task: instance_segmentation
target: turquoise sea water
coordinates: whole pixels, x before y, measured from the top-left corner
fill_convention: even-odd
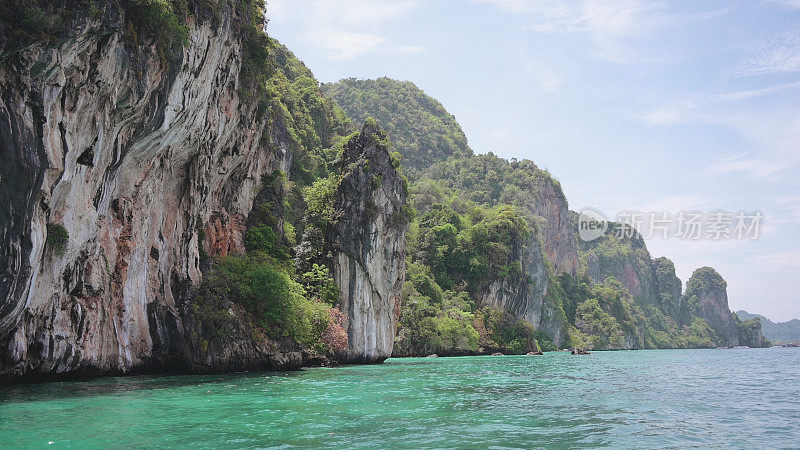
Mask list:
[[[800,348],[736,350],[678,350],[599,352],[584,357],[555,352],[537,356],[390,359],[382,365],[308,369],[292,373],[269,373],[210,376],[127,377],[0,387],[0,447],[259,447],[282,446],[451,447],[465,446],[544,447],[567,446],[655,447],[723,446],[728,447],[797,447],[800,443]]]

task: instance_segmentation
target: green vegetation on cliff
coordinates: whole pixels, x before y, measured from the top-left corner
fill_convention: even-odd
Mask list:
[[[387,130],[403,160],[413,176],[410,201],[416,212],[408,242],[408,283],[403,292],[403,314],[400,321],[397,343],[397,354],[463,354],[479,351],[523,352],[538,349],[537,339],[552,346],[552,338],[540,330],[535,331],[508,311],[493,310],[481,301],[493,283],[515,291],[517,296],[544,295],[546,286],[532,292],[534,282],[547,284],[553,269],[541,253],[544,246],[537,213],[542,206],[537,200],[544,189],[555,185],[555,195],[564,198],[556,181],[530,161],[508,161],[492,155],[473,155],[459,126],[444,108],[411,83],[382,78],[377,80],[346,79],[336,83],[323,85],[323,91],[339,103],[346,112],[357,120],[374,116]],[[554,293],[544,299],[553,328],[565,323],[561,297]],[[434,339],[430,336],[441,336],[444,323],[463,322],[459,339]],[[540,280],[531,280],[523,266],[529,260],[544,267]],[[437,345],[415,345],[419,342],[431,342]],[[480,338],[475,343],[473,329]],[[457,301],[443,301],[446,297]]]
[[[403,290],[403,305],[396,353],[400,355],[443,354],[464,354],[500,351],[507,353],[521,353],[538,349],[534,330],[509,315],[478,304],[477,300],[493,280],[524,280],[526,276],[519,261],[523,243],[529,234],[528,225],[513,207],[506,205],[488,208],[460,198],[434,182],[429,180],[412,186],[411,203],[417,206],[417,216],[412,223],[408,243],[407,283]]]
[[[447,112],[438,101],[428,96],[412,83],[407,81],[399,81],[384,77],[374,80],[345,79],[335,83],[323,84],[322,91],[335,100],[353,120],[360,123],[371,117],[375,118],[387,132],[395,144],[395,149],[403,155],[403,164],[409,174],[414,176],[432,164],[439,162],[451,157],[469,156],[473,153],[468,146],[466,137],[453,116]]]
[[[752,322],[735,322],[727,308],[726,282],[714,269],[707,267],[697,269],[687,284],[686,292],[682,294],[682,283],[675,273],[675,265],[668,259],[663,257],[652,259],[641,236],[629,228],[620,233],[619,224],[611,223],[605,235],[590,242],[580,241],[581,276],[589,279],[595,288],[611,283],[619,286],[628,293],[628,302],[634,326],[624,331],[625,347],[646,348],[704,348],[731,345],[731,333],[736,338],[737,332],[742,345],[760,346],[760,332]],[[591,335],[591,331],[603,329],[611,320],[596,313],[594,316],[584,316],[577,328]],[[601,307],[618,323],[624,323],[630,316]],[[591,341],[592,346],[596,348],[614,347],[619,345],[619,341]],[[716,305],[705,310],[701,306],[704,297]],[[606,332],[596,334],[611,336],[616,329],[606,327]]]
[[[260,24],[264,14],[263,2],[256,0],[232,0],[219,2],[206,0],[64,0],[57,2],[50,0],[4,0],[0,13],[0,23],[11,25],[0,30],[0,44],[6,51],[14,51],[25,45],[38,42],[56,43],[61,35],[72,30],[75,20],[85,17],[98,19],[108,11],[115,15],[120,12],[124,13],[126,37],[134,47],[144,44],[155,44],[161,57],[173,46],[188,44],[189,34],[188,21],[191,16],[197,19],[217,19],[223,7],[233,8],[247,29],[245,43],[251,47],[261,46],[260,52],[264,52],[264,41],[255,35],[262,34]]]
[[[492,206],[500,204],[516,205],[530,214],[538,210],[540,198],[537,194],[543,189],[543,183],[554,184],[558,195],[563,197],[558,181],[551,177],[549,173],[539,168],[530,160],[514,160],[508,161],[489,153],[468,158],[454,158],[435,165],[425,172],[425,176],[449,186],[466,198],[477,203]]]
[[[727,284],[720,274],[710,267],[703,267],[694,271],[692,277],[688,280],[682,304],[680,321],[686,323],[691,321],[693,317],[699,314],[701,306],[701,297],[706,293],[713,291],[723,291],[727,289]]]
[[[774,322],[767,318],[761,315],[753,314],[740,310],[735,313],[742,321],[748,321],[757,318],[759,319],[764,337],[776,343],[800,343],[800,319],[794,319],[783,322]]]
[[[351,124],[339,108],[321,94],[319,84],[308,69],[282,45],[270,39],[268,43],[268,75],[263,90],[253,90],[266,103],[263,107],[268,114],[264,145],[288,164],[288,174],[278,170],[265,176],[248,219],[243,241],[246,251],[245,255],[230,255],[213,261],[195,297],[192,308],[206,335],[202,338],[208,340],[224,338],[233,324],[228,311],[230,302],[239,305],[249,314],[254,326],[272,339],[289,338],[320,354],[331,352],[338,343],[330,338],[340,333],[335,308],[339,293],[329,266],[322,256],[325,250],[324,229],[330,217],[332,200],[341,172],[338,161]]]
[[[737,326],[739,345],[757,348],[760,347],[767,347],[771,346],[771,342],[769,340],[762,336],[762,324],[759,316],[748,320],[743,320],[736,314],[733,315]]]
[[[13,25],[0,30],[0,46],[6,56],[33,42],[55,43],[78,17],[97,17],[105,12],[121,12],[127,45],[134,49],[154,46],[162,63],[176,62],[193,21],[218,21],[222,11],[230,11],[243,42],[239,97],[267,120],[262,142],[283,168],[265,176],[243,233],[245,253],[212,259],[207,258],[203,224],[198,221],[199,255],[206,275],[191,307],[207,341],[226,339],[234,326],[231,315],[242,309],[255,329],[273,339],[292,339],[319,353],[331,352],[337,321],[335,309],[339,291],[332,278],[326,238],[333,211],[333,200],[346,167],[341,167],[342,151],[353,131],[352,121],[381,123],[396,151],[393,162],[406,167],[414,181],[409,187],[412,210],[403,210],[401,219],[412,218],[407,247],[407,279],[403,287],[396,348],[397,355],[453,355],[486,352],[522,353],[553,348],[556,335],[561,345],[591,348],[673,348],[724,345],[719,332],[701,314],[701,297],[710,290],[725,290],[725,281],[712,269],[702,268],[689,283],[684,296],[672,262],[665,258],[652,259],[638,233],[622,239],[610,233],[590,243],[581,242],[579,271],[556,271],[544,248],[564,236],[545,235],[547,196],[566,203],[559,182],[531,161],[505,160],[492,154],[474,155],[460,126],[441,104],[411,83],[389,79],[359,80],[352,78],[321,86],[307,67],[283,46],[263,31],[264,5],[259,0],[120,0],[109,2],[70,0],[58,4],[43,0],[9,0],[0,14],[1,23]],[[760,321],[735,319],[739,341],[760,345]],[[531,325],[529,312],[512,311],[508,304],[540,301],[538,330]],[[59,252],[67,245],[56,225],[48,224],[48,246]]]
[[[579,273],[556,273],[543,249],[559,236],[544,236],[545,196],[564,198],[559,182],[530,161],[505,160],[492,154],[473,155],[458,124],[444,108],[412,84],[383,78],[376,80],[348,79],[319,87],[309,70],[281,45],[271,42],[270,71],[265,97],[270,115],[271,143],[276,131],[289,139],[292,164],[269,201],[254,208],[245,242],[251,254],[256,247],[281,261],[294,260],[286,274],[289,282],[297,283],[305,294],[325,303],[333,291],[325,263],[324,237],[341,168],[336,166],[346,135],[352,127],[346,115],[358,121],[375,119],[384,126],[414,181],[409,187],[413,218],[407,244],[407,279],[401,292],[402,305],[395,348],[395,355],[459,355],[486,352],[522,353],[554,348],[552,334],[563,330],[560,345],[599,349],[712,347],[723,344],[718,332],[700,314],[692,288],[684,296],[672,262],[665,258],[652,259],[639,233],[617,238],[612,231],[590,243],[581,242]],[[513,315],[484,303],[491,286],[510,298],[543,295],[540,313],[549,317],[548,333]],[[752,324],[740,324],[741,336],[749,338],[755,334]],[[528,273],[536,267],[544,267],[536,280]],[[265,183],[265,193],[275,181]]]

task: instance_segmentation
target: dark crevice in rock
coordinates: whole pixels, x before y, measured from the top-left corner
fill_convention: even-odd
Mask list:
[[[92,147],[87,147],[89,148],[85,149],[77,159],[77,163],[83,165],[91,167],[95,166],[94,165],[93,161],[94,159],[94,151]]]

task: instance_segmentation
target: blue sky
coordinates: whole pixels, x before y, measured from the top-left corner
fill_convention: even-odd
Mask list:
[[[759,240],[690,241],[654,238],[647,242],[652,255],[671,257],[684,283],[696,267],[713,266],[728,280],[729,305],[781,321],[800,316],[800,24],[800,0],[704,1],[640,1],[464,0],[460,1],[268,0],[269,33],[287,45],[325,83],[346,77],[369,78],[385,76],[413,82],[455,114],[476,153],[493,152],[502,157],[530,158],[560,180],[572,208],[594,207],[612,217],[619,211],[763,211],[764,219]]]

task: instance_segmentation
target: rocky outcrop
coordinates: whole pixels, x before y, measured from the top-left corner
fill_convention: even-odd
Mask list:
[[[669,259],[665,257],[659,257],[652,261],[660,303],[662,310],[675,320],[679,320],[679,313],[681,309],[682,291],[682,282],[676,275],[674,263]]]
[[[692,276],[687,283],[687,289],[683,300],[684,314],[698,317],[705,320],[718,336],[717,343],[721,345],[730,346],[738,346],[738,328],[733,314],[729,308],[726,288],[727,284],[720,274],[711,267],[703,267],[694,271]]]
[[[254,321],[242,307],[232,302],[227,302],[227,309],[222,311],[230,316],[226,322],[230,325],[225,331],[225,339],[215,339],[216,330],[190,312],[191,308],[184,309],[181,316],[183,328],[188,331],[182,352],[183,358],[175,362],[177,366],[193,373],[216,373],[261,370],[296,370],[305,365],[320,365],[313,362],[308,351],[290,339],[273,340],[266,336],[262,329],[253,325]]]
[[[571,226],[568,203],[557,180],[528,160],[508,161],[490,154],[474,155],[453,116],[445,110],[439,102],[428,96],[412,83],[383,78],[372,80],[359,80],[351,78],[323,86],[323,91],[334,98],[352,118],[375,117],[388,130],[398,152],[402,154],[410,177],[423,183],[429,178],[457,191],[464,197],[483,205],[512,204],[518,207],[533,231],[530,242],[505,242],[515,255],[511,259],[521,264],[528,279],[496,279],[472,293],[478,303],[489,305],[506,311],[551,335],[556,343],[562,340],[564,321],[559,308],[549,303],[546,298],[549,275],[563,273],[576,274],[578,266],[577,242]],[[421,214],[433,202],[442,201],[435,193],[417,198],[417,209]]]
[[[738,314],[739,313],[734,313],[734,318],[738,331],[738,345],[754,348],[759,348],[771,345],[762,333],[762,323],[760,317],[755,317],[751,319],[742,321]]]
[[[400,291],[405,278],[405,241],[409,218],[406,187],[389,154],[387,137],[374,121],[367,121],[360,133],[352,137],[345,146],[342,159],[343,175],[335,194],[333,218],[330,237],[333,249],[333,268],[334,278],[340,290],[339,307],[347,319],[348,351],[339,357],[346,362],[360,363],[381,361],[391,356],[400,312]]]
[[[642,236],[636,232],[619,238],[614,230],[617,224],[610,223],[609,230],[605,235],[588,242],[580,240],[581,258],[582,267],[586,274],[596,283],[604,283],[608,277],[613,277],[621,283],[636,301],[642,304],[651,303],[660,304],[660,295],[653,263]]]
[[[523,242],[511,242],[510,261],[519,261],[525,274],[523,278],[514,277],[494,279],[481,294],[478,300],[478,305],[487,305],[511,314],[515,317],[526,321],[536,329],[547,333],[556,345],[560,345],[563,340],[563,319],[548,301],[548,284],[551,272],[548,266],[541,241],[536,230]]]
[[[543,332],[550,336],[556,346],[560,346],[564,338],[564,321],[562,311],[550,302],[548,296],[548,285],[551,274],[568,273],[575,276],[578,266],[578,246],[572,226],[568,204],[558,182],[549,176],[537,176],[535,188],[530,194],[535,196],[535,201],[530,203],[530,212],[536,223],[531,223],[531,235],[523,245],[512,243],[512,259],[519,260],[527,279],[501,279],[493,281],[481,296],[480,303],[496,307],[530,323],[535,329]]]
[[[578,244],[573,227],[568,203],[559,183],[548,175],[537,178],[536,200],[533,204],[533,213],[541,218],[540,230],[545,253],[552,264],[556,274],[565,272],[575,276],[579,265]]]
[[[783,322],[774,322],[762,315],[755,314],[751,314],[741,309],[735,313],[742,321],[749,321],[755,319],[759,319],[759,327],[763,333],[763,337],[775,343],[781,343],[800,342],[800,319],[794,319]]]
[[[39,42],[0,64],[0,200],[3,204],[0,227],[0,375],[58,375],[69,372],[123,373],[172,366],[183,361],[187,335],[180,313],[185,292],[200,279],[203,257],[234,251],[241,247],[241,234],[262,174],[279,165],[274,152],[262,150],[260,142],[266,124],[239,96],[242,43],[234,11],[223,8],[215,21],[189,19],[188,41],[177,54],[163,59],[155,48],[126,43],[124,13],[111,2],[99,19],[77,20],[68,35],[52,47]],[[69,233],[66,241],[53,246],[51,234],[62,229]]]

